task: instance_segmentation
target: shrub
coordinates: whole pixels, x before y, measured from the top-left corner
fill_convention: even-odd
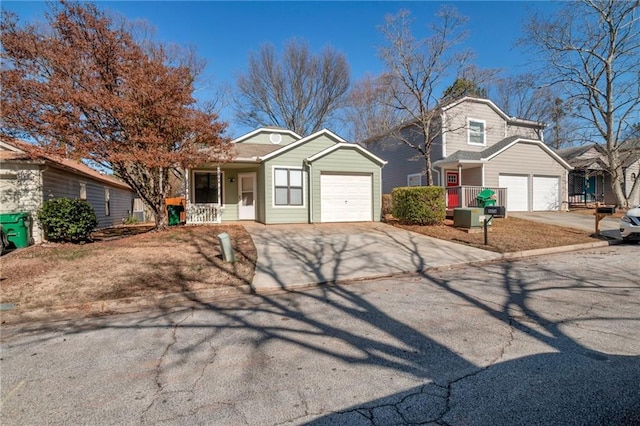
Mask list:
[[[442,223],[446,216],[445,198],[445,190],[443,187],[431,186],[421,186],[419,187],[404,187],[394,188],[392,195],[393,212],[393,216],[401,222],[406,224],[431,225]]]
[[[44,202],[37,214],[37,217],[45,232],[47,239],[53,241],[61,241],[78,242],[88,239],[90,233],[94,230],[98,223],[94,209],[86,200],[63,198],[59,198]]]

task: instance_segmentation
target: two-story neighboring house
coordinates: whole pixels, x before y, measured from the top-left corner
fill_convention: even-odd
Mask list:
[[[489,99],[466,97],[441,107],[437,131],[439,135],[432,144],[431,157],[434,184],[446,187],[447,195],[447,208],[477,206],[476,196],[484,188],[494,189],[498,197],[498,204],[506,206],[508,211],[539,211],[567,209],[567,182],[570,165],[544,144],[542,136],[544,124],[508,116]],[[418,151],[410,147],[397,137],[395,131],[383,136],[364,141],[368,149],[388,163],[384,168],[382,181],[383,193],[389,193],[396,187],[425,185],[425,160]],[[408,125],[398,131],[416,143],[423,136],[415,131],[416,126]]]

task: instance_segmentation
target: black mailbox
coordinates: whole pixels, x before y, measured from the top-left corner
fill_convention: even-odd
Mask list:
[[[597,207],[596,212],[598,214],[614,214],[615,212],[615,206],[599,206],[601,207]]]
[[[505,207],[503,206],[486,206],[484,209],[484,213],[487,215],[498,216],[505,216]]]

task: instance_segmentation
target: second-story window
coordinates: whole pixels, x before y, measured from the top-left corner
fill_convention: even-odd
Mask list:
[[[468,124],[468,143],[475,145],[486,145],[486,125],[485,121],[481,120],[469,119]]]

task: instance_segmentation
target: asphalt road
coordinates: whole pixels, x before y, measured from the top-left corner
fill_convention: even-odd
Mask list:
[[[378,425],[423,423],[459,425],[640,425],[640,245],[622,245],[571,253],[357,283],[286,294],[253,296],[214,304],[194,303],[190,307],[59,323],[2,327],[0,424],[7,425],[73,424],[254,425],[310,424]]]

